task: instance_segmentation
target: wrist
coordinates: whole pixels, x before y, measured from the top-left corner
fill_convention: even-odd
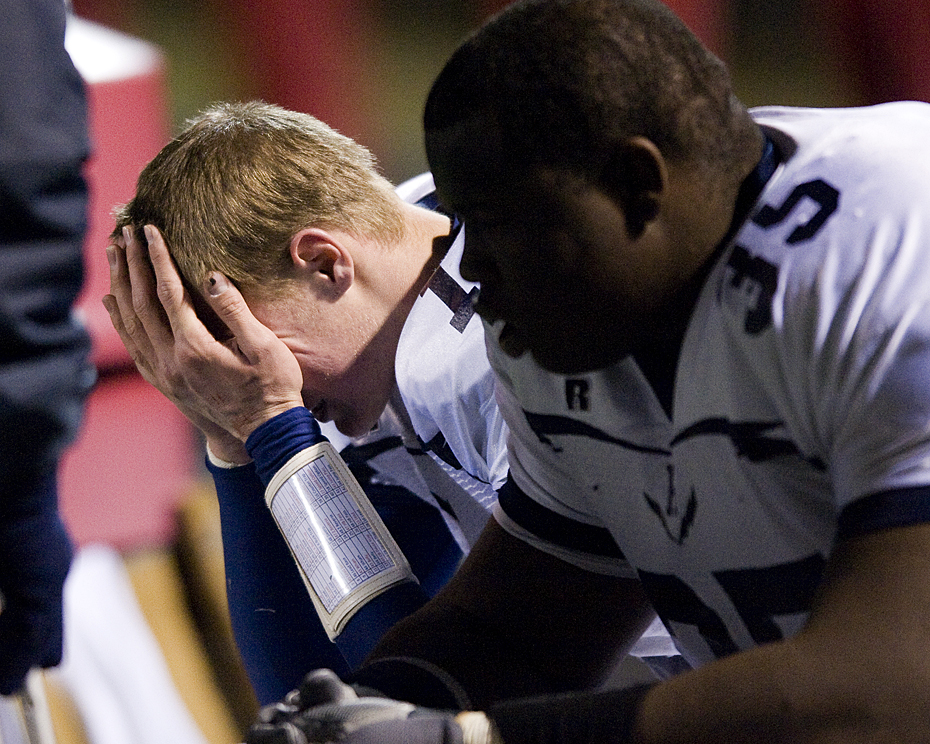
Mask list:
[[[228,469],[248,464],[252,461],[243,443],[237,440],[225,441],[207,437],[206,444],[206,453],[209,460],[215,467]]]
[[[266,487],[280,468],[294,455],[306,448],[327,440],[322,434],[318,424],[304,406],[296,406],[263,423],[250,434],[245,443],[248,454],[255,460],[257,473]]]
[[[240,420],[229,429],[242,441],[247,443],[250,438],[258,430],[287,412],[292,410],[305,408],[302,401],[298,400],[282,401],[275,405],[252,412],[251,416],[247,419]]]
[[[464,711],[455,716],[455,721],[462,731],[463,744],[504,744],[499,732],[492,722],[482,711]]]
[[[577,692],[548,695],[529,699],[504,701],[491,706],[487,714],[500,735],[500,741],[510,744],[557,744],[583,741],[589,744],[631,744],[637,740],[637,719],[644,699],[656,683],[647,683],[622,689],[586,692]]]

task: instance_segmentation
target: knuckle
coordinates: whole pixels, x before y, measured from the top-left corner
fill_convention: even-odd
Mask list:
[[[177,377],[181,377],[181,369],[189,369],[195,372],[203,367],[203,361],[199,354],[194,353],[189,347],[176,349],[177,371]]]
[[[237,298],[224,296],[216,300],[215,308],[218,313],[222,316],[229,319],[236,319],[242,316],[243,309]]]
[[[180,294],[183,290],[178,285],[171,281],[164,279],[159,279],[156,283],[156,295],[163,306],[168,306],[176,304],[180,298]]]
[[[168,365],[160,365],[160,377],[171,391],[176,391],[181,389],[186,386],[186,381],[183,375],[176,369]]]
[[[142,327],[140,322],[137,317],[133,315],[134,316],[124,317],[122,321],[122,326],[126,334],[131,338],[137,337],[142,331]]]
[[[153,304],[148,295],[134,294],[132,298],[132,308],[135,314],[139,316],[150,313]]]

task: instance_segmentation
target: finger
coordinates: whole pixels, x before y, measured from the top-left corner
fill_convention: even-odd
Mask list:
[[[142,351],[125,327],[116,298],[111,293],[102,297],[102,303],[107,311],[113,326],[131,359],[142,376],[149,383],[157,386],[152,363],[152,352],[150,348],[146,351]]]
[[[131,229],[124,228],[125,253],[131,291],[131,305],[133,314],[138,320],[154,350],[160,354],[165,354],[173,347],[174,336],[169,319],[158,295],[157,278],[150,256],[152,252],[151,241],[147,240],[144,246]],[[146,238],[151,234],[146,229]],[[124,323],[128,320],[124,315]]]
[[[120,318],[126,318],[131,312],[131,288],[129,281],[128,268],[126,264],[125,247],[125,242],[119,243],[112,241],[106,248],[106,254],[109,268],[110,294],[118,307]]]
[[[206,298],[210,306],[220,320],[233,334],[241,354],[250,362],[256,362],[270,346],[277,346],[280,342],[272,331],[255,318],[238,289],[221,272],[211,272],[206,281]]]
[[[123,320],[118,301],[111,288],[111,294],[105,295],[102,299],[102,303],[110,318],[111,322],[119,337],[129,353],[134,362],[138,354],[138,350],[134,341],[127,331]]]
[[[114,242],[107,246],[106,251],[110,273],[110,294],[102,300],[110,316],[111,322],[134,362],[142,369],[151,353],[151,344],[133,309],[132,290],[124,248]]]
[[[157,303],[175,338],[183,338],[186,343],[201,347],[210,347],[216,343],[213,335],[198,316],[193,302],[174,263],[163,237],[158,229],[148,224],[144,229],[148,245],[148,257],[154,281],[153,286]]]

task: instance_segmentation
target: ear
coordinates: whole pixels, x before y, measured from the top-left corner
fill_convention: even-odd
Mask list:
[[[668,172],[664,157],[651,140],[638,136],[630,139],[615,148],[602,171],[600,185],[605,192],[619,203],[625,215],[628,232],[632,238],[638,238],[643,232],[647,224],[656,218],[660,211],[662,199],[668,183]]]
[[[353,284],[355,277],[355,268],[353,259],[348,246],[342,238],[329,231],[318,228],[305,228],[292,237],[289,247],[290,258],[298,275],[327,290],[335,290],[341,295]]]

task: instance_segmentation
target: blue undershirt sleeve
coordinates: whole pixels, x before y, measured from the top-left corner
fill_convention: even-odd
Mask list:
[[[228,600],[234,633],[247,672],[261,705],[276,701],[298,685],[306,671],[326,666],[343,675],[359,665],[389,627],[424,604],[429,597],[417,583],[398,584],[369,601],[351,618],[334,643],[328,639],[292,555],[265,502],[263,491],[274,475],[294,454],[325,440],[310,412],[296,407],[268,421],[253,432],[245,445],[254,461],[250,465],[227,469],[206,463],[215,481],[220,508]],[[367,494],[419,577],[439,573],[445,578],[452,574],[461,556],[438,511],[402,489],[385,489],[364,483]]]
[[[208,462],[207,466],[213,476],[219,503],[229,611],[236,642],[246,671],[260,704],[264,705],[277,701],[298,685],[306,672],[314,668],[327,667],[344,674],[349,668],[338,649],[327,637],[289,549],[264,501],[264,488],[253,464],[231,469],[218,468]]]

